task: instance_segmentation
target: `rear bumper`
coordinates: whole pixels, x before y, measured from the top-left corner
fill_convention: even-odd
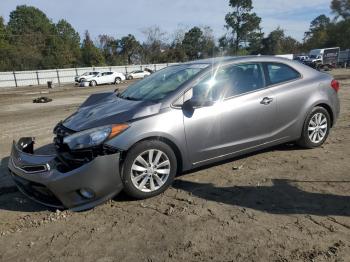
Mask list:
[[[33,146],[34,140],[31,138],[21,138],[17,143],[13,143],[12,150],[8,166],[15,183],[20,191],[32,199],[47,206],[58,208],[66,208],[75,211],[79,211],[92,208],[97,205],[102,203],[119,193],[123,188],[119,172],[119,153],[97,157],[91,161],[75,169],[66,172],[60,167],[61,163],[56,154],[48,155],[37,155],[33,154]],[[87,190],[90,194],[88,198],[81,195],[81,189]]]

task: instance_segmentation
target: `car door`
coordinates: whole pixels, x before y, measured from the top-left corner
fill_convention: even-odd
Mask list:
[[[300,135],[301,131],[298,124],[302,115],[302,111],[309,98],[309,91],[315,83],[312,81],[305,81],[301,84],[303,80],[302,76],[297,70],[286,64],[271,62],[269,63],[264,63],[265,72],[268,86],[273,93],[277,104],[277,110],[278,114],[275,120],[276,130],[274,137],[276,139],[289,138],[287,137],[298,138]]]
[[[102,81],[103,79],[103,84],[108,84],[113,82],[113,72],[105,72]]]
[[[139,74],[139,78],[144,78],[145,74],[144,71],[140,71]]]
[[[220,143],[221,130],[220,129],[220,118],[219,105],[217,102],[212,104],[199,107],[195,107],[187,104],[200,93],[204,94],[208,92],[208,88],[203,85],[198,85],[188,91],[184,96],[184,105],[182,106],[184,127],[187,147],[191,162],[194,166],[200,164],[208,159],[214,158],[218,155],[220,151],[218,147]]]
[[[136,71],[135,73],[135,77],[133,77],[138,79],[143,77],[143,72],[139,70],[140,71]]]
[[[97,83],[100,84],[105,84],[106,82],[105,83],[106,79],[106,73],[104,72],[102,73],[100,73],[96,78]]]
[[[226,91],[221,105],[222,109],[221,126],[221,144],[220,146],[222,155],[230,155],[259,147],[266,143],[272,142],[272,138],[276,128],[275,122],[277,113],[277,104],[273,92],[266,87],[263,66],[259,63],[245,63],[231,66],[227,68],[230,76],[230,89]]]
[[[228,157],[234,154],[260,145],[271,141],[271,137],[275,129],[276,105],[272,92],[265,88],[265,80],[263,72],[262,65],[258,63],[250,63],[248,64],[223,66],[216,70],[214,74],[206,77],[193,87],[191,97],[192,101],[197,96],[207,96],[207,101],[213,101],[212,105],[203,106],[199,108],[187,109],[184,105],[184,124],[188,149],[192,162],[195,166],[211,162]]]
[[[108,83],[114,83],[115,82],[116,74],[113,72],[107,72],[108,80],[107,84]]]

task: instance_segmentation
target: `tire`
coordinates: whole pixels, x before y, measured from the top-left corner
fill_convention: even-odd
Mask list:
[[[177,171],[177,160],[174,152],[168,144],[157,140],[150,140],[148,141],[143,141],[138,143],[129,150],[124,161],[122,169],[122,179],[124,186],[124,191],[130,196],[136,199],[146,199],[160,194],[166,190],[172,183]],[[150,166],[145,164],[150,164],[151,162],[163,165],[157,168],[156,165]],[[153,153],[151,156],[152,161],[149,161],[150,153],[153,149]],[[138,160],[142,157],[146,162]],[[161,154],[159,158],[158,154]]]
[[[299,146],[310,149],[319,147],[324,144],[328,137],[330,131],[331,125],[331,120],[330,116],[328,112],[325,108],[321,107],[315,107],[307,117],[304,124],[301,138],[296,142]]]
[[[132,76],[128,76],[128,80],[133,80],[133,77]]]
[[[119,85],[122,81],[120,77],[116,77],[115,80],[114,84],[117,85]]]
[[[90,86],[94,87],[97,86],[97,82],[93,80],[93,81],[90,82]]]

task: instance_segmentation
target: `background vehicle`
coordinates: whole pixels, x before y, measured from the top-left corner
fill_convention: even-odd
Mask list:
[[[90,208],[112,197],[123,189],[132,197],[142,199],[158,195],[169,187],[177,173],[276,145],[293,141],[304,148],[315,148],[321,146],[326,140],[339,115],[340,107],[337,93],[340,87],[338,82],[329,75],[317,71],[300,63],[282,58],[262,56],[202,60],[168,67],[132,85],[121,93],[99,93],[88,98],[75,113],[54,128],[56,155],[46,156],[33,154],[33,138],[23,138],[13,145],[9,167],[18,186],[24,193],[47,205],[62,206],[76,210],[80,210]]]
[[[292,54],[279,54],[281,55],[276,55],[274,56],[288,59],[293,60],[294,59],[294,55]]]
[[[87,77],[82,81],[84,82],[88,82],[90,86],[95,86],[105,84],[120,84],[121,82],[126,80],[126,78],[124,74],[116,72],[100,72],[96,75],[91,75]]]
[[[310,59],[309,56],[304,55],[301,55],[297,56],[293,59],[302,63],[306,62],[305,61]]]
[[[126,78],[129,80],[134,79],[138,79],[143,78],[152,74],[148,71],[144,70],[137,70],[132,72],[128,74],[127,74]]]
[[[315,49],[310,51],[309,55],[309,59],[304,61],[305,63],[306,64],[318,70],[329,70],[336,67],[337,66],[340,49],[339,47],[335,47],[333,48]]]
[[[350,49],[345,50],[341,51],[340,50],[338,61],[338,65],[345,68],[349,67],[350,63]]]
[[[87,72],[79,76],[76,76],[75,78],[75,82],[79,83],[83,81],[87,78],[93,76],[95,76],[99,74],[99,72],[95,72],[96,71],[92,72]]]

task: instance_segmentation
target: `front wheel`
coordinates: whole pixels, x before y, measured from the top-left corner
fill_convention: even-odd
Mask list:
[[[308,116],[305,121],[301,137],[297,143],[301,146],[305,148],[315,148],[321,146],[326,140],[329,134],[331,123],[330,115],[326,109],[322,107],[315,107],[312,111]]]
[[[93,80],[93,81],[90,82],[90,86],[94,87],[97,86],[97,82]]]
[[[144,141],[137,144],[128,152],[123,165],[122,178],[125,192],[132,197],[138,199],[143,199],[155,196],[165,191],[170,186],[173,181],[177,171],[177,161],[174,152],[168,144],[157,140],[152,140],[150,141]]]
[[[119,85],[122,81],[120,77],[116,77],[118,78],[115,78],[115,82],[114,83],[115,85]]]

